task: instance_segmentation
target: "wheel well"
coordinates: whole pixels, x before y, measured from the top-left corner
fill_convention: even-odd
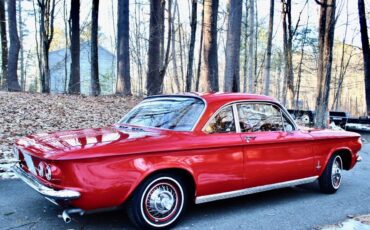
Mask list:
[[[342,159],[343,163],[343,169],[348,170],[349,170],[351,165],[352,159],[352,155],[350,151],[345,149],[341,149],[343,150],[338,150],[334,152],[334,154],[338,154]]]
[[[176,175],[181,177],[185,183],[185,185],[189,192],[190,197],[189,198],[194,200],[196,192],[195,181],[191,173],[188,171],[184,169],[178,168],[169,168],[167,169],[161,169],[153,172],[146,176],[146,178],[142,181],[144,181],[148,178],[154,175],[159,174]]]

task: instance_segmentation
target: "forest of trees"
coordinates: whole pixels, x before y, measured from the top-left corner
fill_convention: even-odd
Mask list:
[[[316,127],[325,127],[329,109],[342,109],[349,104],[345,109],[358,108],[359,103],[366,102],[363,110],[356,113],[370,112],[370,53],[368,32],[369,10],[364,0],[358,0],[357,24],[360,29],[351,36],[361,36],[361,48],[348,43],[349,36],[348,2],[353,3],[348,0],[298,0],[263,1],[269,14],[261,21],[257,5],[262,1],[252,0],[227,0],[224,8],[225,2],[217,0],[119,0],[111,1],[114,32],[112,42],[116,59],[114,71],[115,77],[112,83],[116,95],[147,95],[195,91],[206,92],[213,91],[259,93],[274,96],[289,108],[310,107],[316,111]],[[81,80],[80,59],[88,57],[81,57],[80,50],[81,42],[86,40],[90,41],[90,50],[88,59],[90,64],[90,95],[97,96],[102,94],[102,80],[99,68],[99,50],[100,38],[99,11],[110,6],[97,0],[92,0],[87,19],[81,17],[81,12],[86,10],[86,5],[81,5],[81,0],[31,0],[33,9],[25,8],[26,0],[0,0],[1,64],[1,89],[9,91],[34,91],[51,94],[51,75],[49,53],[56,47],[62,47],[66,49],[64,62],[66,94],[80,94]],[[353,101],[347,102],[344,83],[353,84],[353,78],[348,77],[360,69],[362,73],[364,92]],[[35,28],[30,29],[35,36],[27,36],[33,40],[35,57],[24,49],[26,33],[32,33],[26,30],[25,11],[29,20],[33,19]],[[339,14],[347,14],[344,37],[339,38],[335,36]],[[308,9],[319,11],[316,26],[308,25],[310,13]],[[36,72],[31,79],[27,66],[35,63]],[[63,15],[64,25],[55,24],[57,15]],[[70,66],[67,66],[67,48],[70,54]],[[25,56],[31,56],[31,63],[27,65]],[[277,30],[281,30],[282,37],[277,39]],[[304,90],[304,85],[312,89]]]

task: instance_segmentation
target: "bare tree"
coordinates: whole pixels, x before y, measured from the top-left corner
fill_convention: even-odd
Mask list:
[[[167,47],[164,56],[163,63],[161,60],[161,46],[158,44],[165,44],[161,40],[165,38],[162,35],[162,31],[164,27],[164,20],[161,19],[164,17],[164,6],[161,0],[151,0],[150,5],[150,18],[149,41],[148,62],[147,85],[147,95],[153,95],[161,93],[162,91],[163,82],[169,60],[169,54],[172,34],[171,29],[171,23],[172,17],[171,12],[172,4],[172,0],[168,0],[168,24]]]
[[[338,110],[339,108],[340,99],[342,91],[344,79],[346,75],[348,67],[353,56],[353,52],[354,50],[355,49],[351,48],[347,60],[345,60],[346,48],[348,45],[346,44],[349,22],[349,21],[348,0],[347,3],[347,11],[345,29],[344,35],[342,41],[342,47],[340,61],[338,78],[337,78],[335,83],[337,83],[335,89],[333,103],[331,109],[334,110]],[[352,38],[352,42],[355,37],[354,35]]]
[[[305,52],[305,48],[307,40],[308,26],[308,16],[305,28],[303,32],[302,40],[300,41],[301,45],[300,50],[300,58],[298,66],[298,76],[296,87],[296,97],[295,108],[298,109],[299,105],[300,92],[302,75],[303,69],[303,60]]]
[[[175,27],[174,18],[172,18],[171,23],[171,27],[172,35],[171,39],[172,45],[172,52],[171,52],[173,68],[173,78],[176,86],[176,90],[177,92],[181,91],[180,85],[179,78],[177,70],[178,69],[177,62],[176,42],[176,36]],[[174,14],[175,16],[177,8],[178,7],[174,7],[173,15]],[[180,29],[179,27],[178,29]],[[175,91],[174,89],[173,91]]]
[[[200,82],[202,91],[219,91],[218,76],[218,66],[217,43],[217,21],[219,0],[204,0],[204,24],[203,22],[204,44],[203,51],[204,67],[202,71],[201,80]]]
[[[248,51],[249,53],[248,44],[249,40],[248,39],[249,35],[248,34],[248,24],[249,6],[249,0],[246,0],[245,7],[245,12],[244,31],[244,37],[243,35],[244,41],[244,56],[243,75],[243,92],[247,92],[247,87],[248,69]]]
[[[5,0],[0,0],[0,26],[1,46],[1,50],[2,70],[2,76],[0,84],[0,88],[7,88],[7,75],[8,69],[7,71],[8,65],[8,50],[7,37],[6,24],[5,5]]]
[[[201,18],[202,16],[201,25],[200,38],[200,42],[198,56],[197,72],[195,86],[195,91],[199,91],[200,83],[200,78],[202,63],[202,57],[204,32],[204,0],[203,0],[203,4]]]
[[[366,14],[364,0],[358,0],[358,5],[359,19],[361,35],[362,47],[363,56],[364,64],[365,86],[366,102],[367,110],[367,114],[370,115],[370,53],[369,42],[369,38],[367,30]]]
[[[319,48],[318,71],[318,83],[317,88],[318,90],[316,103],[316,107],[315,126],[318,128],[323,128],[327,127],[328,111],[328,102],[330,91],[331,71],[333,55],[333,44],[334,38],[335,20],[336,0],[323,0],[320,2],[319,0],[315,0],[320,6],[319,33]]]
[[[160,78],[159,73],[161,66],[161,46],[158,44],[161,44],[161,12],[163,9],[161,4],[161,0],[150,0],[150,17],[149,40],[148,62],[147,85],[147,94],[150,95],[159,94],[161,90]]]
[[[10,45],[9,43],[8,64],[8,76],[7,83],[8,91],[20,91],[21,89],[18,80],[17,70],[18,64],[18,57],[20,48],[20,44],[17,29],[16,5],[16,1],[8,1],[8,26]]]
[[[39,0],[37,1],[40,11],[40,22],[39,26],[40,40],[41,58],[40,60],[41,64],[40,79],[41,77],[42,91],[44,93],[50,93],[50,80],[49,57],[49,53],[50,45],[52,41],[54,34],[54,20],[55,4],[55,0]]]
[[[286,105],[287,95],[289,95],[291,100],[294,97],[294,78],[292,58],[292,47],[293,33],[292,29],[291,8],[291,0],[282,0],[282,4],[283,10],[282,9],[283,19],[283,38],[284,56],[285,66],[284,70],[286,86],[284,84],[285,89],[289,89],[288,90],[284,90],[283,95],[283,104]],[[289,90],[289,94],[288,93]]]
[[[269,95],[270,87],[270,72],[271,68],[272,42],[273,31],[274,15],[274,4],[275,0],[270,0],[269,22],[268,35],[267,45],[266,58],[266,62],[264,70],[264,93],[265,95]]]
[[[282,4],[283,39],[284,55],[284,73],[285,77],[284,82],[285,82],[283,88],[286,88],[283,92],[283,104],[286,105],[287,103],[287,97],[289,97],[289,105],[292,106],[294,105],[295,92],[294,89],[294,83],[293,60],[292,49],[293,43],[293,39],[295,35],[300,22],[301,16],[303,11],[307,4],[308,0],[306,0],[302,10],[300,12],[297,20],[295,26],[293,26],[292,19],[292,0],[281,0]]]
[[[92,3],[91,24],[91,44],[90,42],[91,48],[91,93],[93,96],[97,96],[101,94],[101,89],[99,79],[99,65],[98,44],[98,27],[99,5],[99,0],[93,0]]]
[[[224,87],[224,91],[229,92],[236,92],[240,91],[240,51],[241,33],[242,11],[242,1],[238,0],[229,0],[228,17],[228,25],[226,46],[225,65]]]
[[[130,54],[129,39],[129,0],[118,1],[118,13],[117,32],[118,30],[117,39],[117,76],[116,93],[123,95],[131,95],[131,89],[130,66],[130,57],[129,52]]]
[[[18,27],[19,31],[20,49],[20,80],[21,84],[20,84],[22,92],[23,91],[25,91],[25,83],[26,85],[25,79],[26,81],[25,77],[24,54],[23,40],[25,35],[24,34],[24,24],[22,14],[22,0],[18,0],[18,9],[17,7],[18,15]]]
[[[193,70],[194,54],[195,40],[196,36],[197,22],[197,0],[192,0],[192,9],[190,27],[191,25],[191,34],[189,47],[188,60],[187,68],[186,81],[186,90],[187,92],[191,91],[192,87]]]
[[[248,11],[249,19],[248,24],[249,28],[249,32],[248,37],[249,35],[248,44],[248,57],[247,61],[248,77],[248,90],[251,94],[255,92],[254,85],[255,79],[255,75],[254,68],[255,70],[254,59],[254,54],[255,50],[254,46],[256,45],[255,42],[255,21],[254,23],[255,15],[255,11],[254,13],[255,5],[254,0],[249,0],[249,13]]]
[[[68,37],[68,26],[67,11],[66,0],[63,0],[63,12],[64,30],[65,43],[64,54],[64,93],[67,93],[68,85],[67,78],[68,80],[68,48],[69,44]]]
[[[71,0],[71,6],[69,23],[70,31],[70,38],[71,46],[70,44],[71,66],[70,70],[69,89],[69,93],[74,94],[79,94],[80,92],[80,25],[79,27],[80,17],[79,13],[80,11],[80,0]]]

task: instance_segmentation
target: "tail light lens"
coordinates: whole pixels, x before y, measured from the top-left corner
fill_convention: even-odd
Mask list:
[[[50,165],[46,165],[45,170],[45,177],[49,182],[52,178],[52,173],[51,166]]]
[[[56,166],[50,163],[47,163],[43,161],[40,161],[38,165],[37,172],[39,176],[46,179],[46,180],[58,183],[61,173],[60,174],[60,169]]]
[[[44,176],[45,164],[44,162],[40,162],[38,165],[38,174],[41,178],[42,177]]]

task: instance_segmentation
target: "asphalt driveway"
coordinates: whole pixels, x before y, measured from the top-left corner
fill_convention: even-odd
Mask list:
[[[283,189],[227,200],[192,206],[189,210],[176,229],[312,229],[322,225],[340,222],[350,215],[366,214],[370,212],[370,143],[363,147],[361,154],[364,160],[352,170],[345,173],[342,185],[339,191],[333,195],[326,195],[319,192],[317,183],[296,187]],[[133,229],[124,211],[118,211],[80,216],[74,215],[71,224],[65,224],[58,216],[63,211],[39,195],[19,180],[1,180],[0,185],[0,229]]]

